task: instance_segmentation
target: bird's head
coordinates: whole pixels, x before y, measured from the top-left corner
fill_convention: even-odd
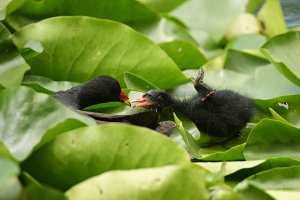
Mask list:
[[[78,86],[77,88],[80,92],[80,108],[82,108],[93,105],[101,103],[116,101],[123,103],[128,106],[132,106],[131,105],[130,101],[127,95],[122,90],[118,81],[110,76],[103,75],[95,78],[83,84]]]
[[[131,102],[138,102],[140,103],[135,106],[137,107],[142,107],[157,111],[160,111],[162,108],[167,107],[170,105],[170,97],[165,91],[157,90],[150,90],[150,91],[146,93],[140,98],[134,100]]]

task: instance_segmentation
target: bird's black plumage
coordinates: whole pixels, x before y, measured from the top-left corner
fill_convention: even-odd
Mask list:
[[[89,81],[65,91],[61,91],[51,95],[66,105],[71,107],[75,109],[82,109],[89,106],[101,103],[115,101],[122,101],[126,100],[127,96],[122,92],[118,81],[113,78],[109,76],[102,75],[95,78]],[[121,99],[123,94],[123,97],[126,99]]]
[[[163,91],[157,90],[152,90],[143,95],[141,99],[135,101],[141,102],[137,107],[146,107],[153,110],[160,110],[166,107],[170,107],[182,113],[194,122],[199,130],[214,136],[233,136],[239,134],[242,129],[254,114],[254,109],[253,100],[230,90],[214,90],[202,82],[204,73],[201,69],[200,72],[194,82],[194,86],[198,94],[193,97],[193,98],[181,101],[173,98]]]

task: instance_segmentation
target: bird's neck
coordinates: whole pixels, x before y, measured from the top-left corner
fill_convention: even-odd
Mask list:
[[[182,100],[176,99],[172,97],[169,98],[168,107],[169,107],[173,109],[174,111],[178,111],[186,115],[189,111],[188,112],[189,105],[189,101],[185,100]]]

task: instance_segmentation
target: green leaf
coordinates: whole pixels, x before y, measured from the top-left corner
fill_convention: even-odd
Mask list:
[[[277,120],[284,122],[289,124],[290,123],[286,120],[275,111],[271,108],[269,108],[270,111],[274,119]]]
[[[255,174],[255,175],[251,176],[244,181],[240,183],[235,187],[237,188],[241,187],[246,183],[250,183],[258,187],[263,189],[274,190],[299,190],[300,188],[300,166],[292,166],[290,167],[281,167],[275,168]]]
[[[225,70],[211,71],[207,70],[204,78],[204,82],[216,89],[230,89],[250,97],[258,99],[267,99],[274,98],[278,96],[283,96],[287,95],[296,94],[300,92],[300,88],[292,83],[281,74],[273,65],[269,64],[264,66],[258,67],[254,69],[253,74],[245,73],[238,73],[231,70],[223,69]],[[196,77],[198,70],[185,70],[184,72],[187,77]],[[186,92],[190,91],[194,91],[192,84],[191,84],[185,86],[185,88],[180,88]],[[175,96],[181,96],[179,93]],[[174,92],[175,94],[178,92]]]
[[[191,165],[185,166],[169,166],[157,168],[143,169],[124,171],[113,171],[87,180],[73,187],[65,193],[69,200],[76,200],[89,198],[98,199],[104,199],[117,200],[121,199],[126,200],[148,200],[153,199],[157,200],[174,199],[188,200],[193,199],[197,199],[201,200],[208,199],[209,195],[205,187],[205,182],[203,172],[198,167]]]
[[[54,92],[63,91],[71,88],[78,85],[79,83],[64,81],[54,81],[46,77],[34,75],[25,75],[23,80],[22,83],[22,84],[30,87],[39,92],[44,93],[50,94]]]
[[[62,0],[58,2],[57,1],[47,0],[39,1],[29,0],[31,1],[26,1],[24,5],[16,12],[15,16],[19,18],[25,18],[28,22],[28,19],[35,21],[56,16],[89,16],[99,18],[109,19],[122,22],[128,22],[143,21],[143,22],[157,19],[158,17],[157,13],[137,1],[129,0],[116,1],[108,0],[93,0],[79,1],[75,3],[73,0]]]
[[[279,34],[286,32],[286,27],[284,19],[282,10],[280,6],[280,1],[278,0],[266,0],[265,4],[263,5],[258,14],[258,19],[260,20],[262,28],[263,33],[271,38],[272,37]]]
[[[182,124],[182,123],[178,118],[175,113],[173,113],[174,119],[178,129],[189,151],[192,155],[194,157],[198,157],[198,153],[200,149],[200,147],[197,143],[197,142],[189,132],[185,130],[185,129]]]
[[[192,44],[197,45],[196,41],[194,39],[190,34],[185,26],[177,19],[173,17],[167,16],[165,16],[160,18],[160,19],[150,23],[141,23],[133,24],[132,27],[136,30],[140,32],[156,43],[169,42],[173,41],[174,40],[179,40],[188,42]]]
[[[239,195],[232,190],[232,188],[231,188],[225,184],[220,184],[222,185],[216,185],[218,186],[214,187],[212,193],[211,191],[211,195],[210,199],[213,200],[239,200],[241,199]]]
[[[264,119],[259,123],[257,125],[252,131],[247,140],[244,151],[244,155],[247,160],[251,160],[264,159],[274,157],[288,157],[296,159],[300,159],[300,144],[296,141],[300,141],[300,129],[286,123],[280,121],[268,119]]]
[[[156,85],[160,88],[170,88],[180,84],[186,82],[187,78],[183,75],[174,62],[156,45],[143,36],[126,26],[116,22],[86,17],[59,17],[46,20],[24,27],[14,35],[14,40],[18,46],[22,46],[29,40],[33,39],[39,41],[44,48],[44,52],[28,60],[28,62],[32,68],[31,73],[35,75],[41,75],[46,76],[55,80],[63,80],[81,82],[85,81],[100,74],[110,75],[122,81],[124,72],[130,72]],[[161,77],[157,75],[158,71]]]
[[[2,0],[0,3],[0,21],[5,19],[7,15],[14,11],[22,5],[25,1],[26,0]]]
[[[300,94],[296,94],[296,95],[283,96],[279,96],[275,98],[271,99],[264,100],[260,99],[255,100],[255,104],[257,112],[255,117],[257,122],[258,121],[266,117],[271,118],[272,118],[272,116],[269,109],[271,108],[273,110],[281,116],[290,123],[299,128],[300,128]]]
[[[24,87],[19,87],[17,88],[1,90],[0,95],[0,139],[7,147],[14,159],[21,161],[28,157],[34,149],[50,140],[57,135],[63,132],[86,125],[94,124],[95,122],[92,120],[76,113],[67,108],[59,102],[48,95],[37,93],[31,89]]]
[[[273,199],[281,200],[292,199],[297,200],[299,198],[300,192],[298,191],[281,190],[267,190],[268,194],[272,196],[273,197],[275,198]]]
[[[274,198],[267,193],[262,189],[253,184],[249,183],[245,184],[244,184],[240,187],[239,188],[235,188],[235,192],[236,190],[240,195],[241,199],[246,200],[260,199],[269,200],[275,200]]]
[[[18,165],[12,161],[0,158],[0,199],[7,200],[13,200],[18,199],[19,196],[21,192],[22,188],[20,181],[18,180],[18,176],[20,171]]]
[[[132,90],[142,91],[146,92],[152,89],[158,89],[158,87],[153,85],[154,84],[150,83],[149,82],[134,74],[133,73],[125,72],[124,75],[124,80],[128,88]]]
[[[189,163],[189,158],[184,149],[183,149],[163,135],[149,129],[128,125],[113,123],[103,125],[88,127],[74,130],[58,136],[53,140],[35,152],[25,162],[22,167],[40,182],[62,189],[66,189],[88,178],[111,170],[122,169],[132,169],[152,167],[174,164],[180,164]]]
[[[266,0],[249,0],[247,6],[247,12],[255,13],[261,6],[265,1]]]
[[[245,35],[241,35],[228,42],[226,46],[226,49],[242,50],[253,49],[259,49],[266,41],[267,40],[265,36],[257,34],[249,34]]]
[[[270,61],[276,66],[279,71],[283,74],[291,81],[299,86],[300,86],[300,67],[299,69],[300,61],[300,53],[298,50],[300,46],[300,40],[299,42],[300,32],[288,32],[288,33],[276,36],[270,40],[265,44],[263,46],[261,50]]]
[[[11,36],[8,30],[0,22],[0,84],[5,87],[11,87],[16,86],[21,84],[22,79],[25,72],[30,69],[29,65],[28,65],[20,54],[12,41]]]
[[[27,186],[24,191],[23,198],[26,200],[40,200],[42,196],[43,200],[67,200],[67,197],[61,192],[55,189],[45,186],[40,186],[32,184],[31,184]]]
[[[187,0],[155,0],[137,0],[140,2],[155,9],[160,12],[168,12],[179,6],[181,4],[187,1]]]
[[[231,49],[230,48],[227,52],[227,56],[225,61],[224,66],[225,69],[229,69],[234,71],[249,75],[253,75],[254,76],[257,68],[260,67],[267,65],[269,62],[265,59],[237,50]]]
[[[207,62],[207,60],[203,53],[200,52],[197,48],[197,47],[187,42],[176,40],[175,41],[163,43],[160,44],[161,48],[169,55],[180,68],[181,69],[196,69],[200,68],[203,64]]]
[[[235,184],[236,184],[252,175],[275,168],[282,167],[288,167],[293,166],[300,165],[300,161],[285,157],[281,157],[283,158],[270,158],[266,160],[245,161],[236,163],[234,162],[227,162],[226,171],[227,173],[225,179],[226,179],[226,183]]]
[[[228,27],[237,16],[245,11],[245,9],[247,2],[246,0],[225,0],[221,1],[215,0],[208,1],[204,0],[190,0],[182,5],[172,12],[173,15],[178,18],[190,29],[190,32],[195,38],[201,46],[209,46],[209,43],[215,44],[217,42],[223,37],[228,28]]]

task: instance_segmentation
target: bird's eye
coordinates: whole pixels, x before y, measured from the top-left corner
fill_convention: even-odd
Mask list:
[[[146,93],[142,96],[145,97],[146,97],[149,96],[147,97],[151,96],[153,96],[148,93]]]

